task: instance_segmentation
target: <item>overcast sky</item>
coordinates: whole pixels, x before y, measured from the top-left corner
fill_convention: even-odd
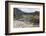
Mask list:
[[[27,13],[35,12],[36,11],[40,11],[40,9],[38,8],[18,8],[18,9]]]

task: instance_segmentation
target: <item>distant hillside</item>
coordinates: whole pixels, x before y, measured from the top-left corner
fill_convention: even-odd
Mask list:
[[[30,13],[26,13],[22,11],[17,8],[14,8],[14,16],[18,15],[16,16],[21,15],[19,16],[24,15],[39,15],[39,11],[37,11]]]
[[[36,12],[29,13],[25,13],[23,14],[32,15],[39,15],[39,11],[34,11]]]

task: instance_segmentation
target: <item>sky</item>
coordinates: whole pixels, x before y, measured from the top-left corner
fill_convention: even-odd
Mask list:
[[[36,11],[40,11],[40,9],[38,8],[17,8],[20,10],[25,12],[26,13],[31,13]]]

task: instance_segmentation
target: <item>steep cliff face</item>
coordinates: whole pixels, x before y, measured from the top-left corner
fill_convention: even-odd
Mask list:
[[[14,16],[18,15],[22,15],[23,13],[24,12],[18,9],[19,8],[14,8]]]

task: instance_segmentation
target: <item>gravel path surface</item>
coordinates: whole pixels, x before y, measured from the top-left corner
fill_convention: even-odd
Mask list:
[[[33,25],[33,23],[30,24],[29,22],[25,22],[16,20],[14,22],[14,27],[32,27]]]

